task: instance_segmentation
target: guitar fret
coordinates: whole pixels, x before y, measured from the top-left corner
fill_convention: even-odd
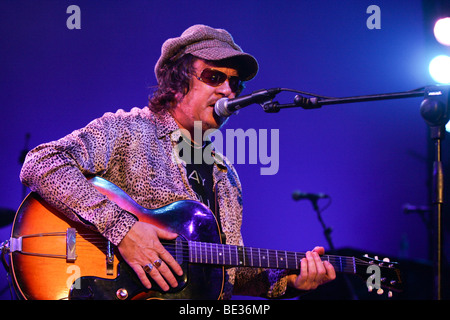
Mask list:
[[[217,244],[215,244],[216,254],[217,264],[220,264],[219,255],[219,245]]]
[[[242,265],[242,261],[240,257],[239,251],[239,247],[237,246],[235,246],[236,261],[236,265]]]
[[[192,253],[192,260],[193,262],[197,262],[196,255],[196,251],[195,242],[191,242],[190,245],[190,249]]]
[[[240,246],[205,242],[191,241],[187,241],[188,248],[189,262],[203,264],[211,264],[233,266],[239,266],[299,270],[301,267],[301,261],[305,254],[303,253],[283,251]],[[337,272],[350,272],[357,273],[355,257],[327,256],[321,256],[322,261],[327,261],[333,265]]]
[[[271,249],[269,252],[268,250],[268,256],[269,266],[267,267],[272,268],[273,268],[278,264],[278,260],[276,254],[276,250],[275,252],[275,256],[274,253]]]
[[[259,266],[262,266],[261,261],[261,257],[260,248],[258,248],[258,252]]]
[[[212,248],[211,244],[209,244],[209,252],[208,249],[208,244],[206,244],[205,247],[206,251],[207,249],[206,255],[207,253],[207,261],[208,259],[208,255],[210,255],[209,259],[209,263],[212,264],[213,262],[211,247]]]
[[[352,257],[353,265],[353,273],[356,274],[356,268],[355,257]]]
[[[289,256],[287,251],[284,251],[285,255],[284,254],[285,263],[285,267],[286,269],[290,269],[291,258],[290,254]]]
[[[259,266],[263,267],[263,260],[261,254],[261,250],[262,249],[258,248],[259,262]]]
[[[211,243],[209,243],[210,259],[210,263],[212,264],[216,263],[214,256],[213,249],[213,244]]]
[[[257,251],[255,250],[256,249],[251,247],[250,250],[250,262],[252,267],[256,266],[260,266],[257,263],[258,260],[256,259],[258,258],[257,255]]]
[[[242,246],[238,246],[237,248],[238,258],[239,266],[245,266],[246,262],[245,257],[245,253]]]
[[[210,259],[210,263],[214,263],[213,252],[212,247],[213,249],[212,243],[210,243],[210,252],[211,256]]]
[[[193,254],[195,259],[194,262],[198,262],[197,257],[196,243],[194,241],[193,243],[193,250],[194,250]]]
[[[207,263],[207,261],[203,259],[206,258],[204,255],[202,247],[202,242],[199,243],[200,256],[200,260],[202,264],[203,262]]]
[[[278,259],[278,253],[279,252],[275,251],[276,262],[277,268],[279,268]]]
[[[260,253],[260,265],[261,267],[265,267],[269,266],[267,264],[267,254],[265,256],[263,252],[262,257],[261,255],[261,251]],[[265,251],[267,252],[267,250]]]
[[[220,249],[221,245],[217,244],[216,243],[217,257],[217,264],[221,264],[221,259],[220,261],[221,256]]]
[[[289,269],[297,269],[297,260],[296,256],[293,251],[290,256],[289,265]]]
[[[226,265],[224,264],[226,264],[225,259],[225,246],[222,245],[221,248],[221,252],[220,252],[222,260],[222,264]]]
[[[290,266],[291,265],[290,269],[298,269],[298,263],[297,256],[294,252],[292,256],[291,254]]]
[[[188,242],[188,250],[189,258],[189,262],[193,262],[192,259],[192,251],[191,244],[192,243]]]
[[[219,250],[220,246],[219,244],[215,244],[215,251],[216,249],[215,254],[216,264],[220,264],[221,263],[220,260],[220,252]]]
[[[259,258],[258,251],[254,248],[252,248],[252,266],[261,266],[258,264]]]
[[[193,242],[189,242],[190,261],[193,262],[197,262],[195,248],[195,243]]]

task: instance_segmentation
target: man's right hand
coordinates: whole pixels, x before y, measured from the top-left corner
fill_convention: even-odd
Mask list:
[[[150,224],[138,221],[133,226],[119,244],[118,249],[123,258],[136,273],[142,283],[147,289],[151,289],[151,283],[143,267],[149,263],[154,267],[147,274],[158,284],[161,289],[165,291],[169,290],[169,285],[173,287],[177,287],[178,283],[172,271],[181,276],[183,272],[181,267],[172,256],[164,247],[161,243],[159,239],[172,240],[176,238],[177,234],[169,232]],[[159,267],[153,263],[161,259],[161,264]]]

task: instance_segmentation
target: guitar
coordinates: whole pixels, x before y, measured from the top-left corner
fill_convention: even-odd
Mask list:
[[[141,207],[117,186],[99,176],[89,180],[95,188],[124,209],[132,213],[141,221],[148,222],[176,233],[180,236],[175,240],[163,242],[165,247],[183,268],[184,275],[177,276],[178,286],[166,292],[160,290],[156,283],[152,282],[152,289],[148,290],[143,286],[134,272],[123,260],[115,247],[98,233],[68,218],[53,208],[34,192],[30,193],[24,200],[18,210],[13,224],[11,237],[7,244],[10,257],[10,267],[15,286],[23,298],[40,300],[77,299],[217,299],[221,296],[225,279],[225,267],[255,267],[299,270],[303,253],[228,245],[221,243],[220,230],[214,214],[202,203],[190,200],[178,201],[157,209],[152,210]],[[370,276],[369,267],[376,266],[381,272],[381,287],[396,291],[401,291],[402,282],[397,263],[363,257],[359,258],[341,256],[325,255],[321,258],[330,262],[338,272],[360,275],[364,280]]]

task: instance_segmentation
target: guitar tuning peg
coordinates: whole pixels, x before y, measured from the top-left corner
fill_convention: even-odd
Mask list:
[[[383,259],[384,262],[390,262],[390,259],[386,257],[386,258]]]
[[[382,295],[384,292],[384,290],[380,288],[380,289],[377,290],[377,294],[380,295]]]

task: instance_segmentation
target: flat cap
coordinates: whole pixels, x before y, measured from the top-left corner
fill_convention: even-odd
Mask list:
[[[199,58],[211,61],[219,61],[232,58],[236,62],[240,78],[244,81],[248,81],[255,77],[258,71],[258,62],[253,56],[244,52],[234,41],[230,33],[223,29],[217,29],[204,25],[199,24],[192,26],[184,31],[180,37],[170,38],[163,43],[161,50],[161,55],[155,66],[155,73],[158,83],[163,70],[164,65],[170,61],[175,61],[186,54],[190,54]]]

